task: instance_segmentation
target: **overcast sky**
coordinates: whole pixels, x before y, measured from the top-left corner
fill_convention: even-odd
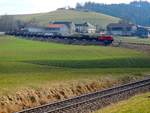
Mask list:
[[[77,2],[82,3],[89,1],[100,3],[105,3],[109,4],[114,3],[128,3],[134,0],[0,0],[0,15],[5,14],[26,14],[30,13],[47,12],[52,11],[58,8],[68,6],[75,7],[75,6]]]

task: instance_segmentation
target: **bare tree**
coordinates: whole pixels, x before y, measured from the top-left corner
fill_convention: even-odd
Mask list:
[[[4,15],[0,17],[0,31],[5,31],[3,32],[8,31],[10,31],[18,29],[18,24],[20,23],[22,22],[20,22],[13,17],[15,16],[9,15]]]

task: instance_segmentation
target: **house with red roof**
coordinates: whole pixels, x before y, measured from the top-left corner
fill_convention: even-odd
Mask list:
[[[70,35],[75,33],[75,24],[72,22],[70,22],[66,21],[68,22],[57,21],[55,22],[51,22],[48,24],[48,28],[47,28],[51,33],[55,33],[63,35]]]

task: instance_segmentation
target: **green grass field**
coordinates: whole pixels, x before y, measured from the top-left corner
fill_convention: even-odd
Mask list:
[[[133,97],[130,99],[129,100],[120,102],[120,103],[109,106],[101,110],[96,112],[97,113],[150,113],[150,108],[149,110],[150,102],[150,93],[146,93],[148,94],[144,94]]]
[[[85,79],[91,79],[95,80],[101,77],[106,76],[113,76],[119,77],[125,75],[142,75],[146,73],[150,73],[150,59],[149,55],[144,53],[132,50],[127,49],[110,47],[96,46],[88,46],[68,45],[52,43],[35,41],[21,39],[9,36],[0,36],[0,93],[6,93],[4,92],[14,91],[11,89],[18,89],[24,87],[38,87],[43,84],[64,81],[78,80]]]
[[[134,43],[138,43],[141,44],[139,43],[146,44],[150,44],[150,38],[146,38],[132,37],[122,37],[118,36],[113,38],[115,38],[115,40],[120,41]]]
[[[37,23],[38,22],[41,25],[47,26],[50,21],[72,21],[76,23],[81,23],[86,22],[86,21],[91,23],[94,24],[100,25],[100,26],[105,28],[108,23],[114,22],[118,22],[119,19],[114,17],[103,14],[92,12],[87,12],[71,10],[59,10],[55,11],[46,13],[30,14],[26,15],[16,15],[15,17],[18,19],[25,21],[29,21],[35,19]]]

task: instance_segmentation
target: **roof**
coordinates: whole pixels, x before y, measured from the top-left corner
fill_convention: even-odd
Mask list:
[[[71,27],[73,23],[74,22],[68,21],[54,21],[56,22],[52,22],[52,24],[54,24],[65,25],[69,28],[71,28]],[[50,23],[51,25],[51,21]]]
[[[84,22],[86,23],[78,24],[74,24],[77,26],[83,26],[90,27],[88,26],[92,27],[96,27],[88,22]]]
[[[48,28],[61,28],[65,26],[62,24],[50,24],[49,23]]]
[[[110,23],[110,25],[109,23],[107,27],[133,27],[134,25],[135,24],[122,23]]]
[[[136,27],[141,28],[150,29],[150,27],[144,26],[137,25],[139,26]]]
[[[140,29],[150,32],[150,27],[140,26],[139,26],[136,28]]]
[[[53,22],[53,24],[72,24],[74,22],[66,21],[57,21]]]

